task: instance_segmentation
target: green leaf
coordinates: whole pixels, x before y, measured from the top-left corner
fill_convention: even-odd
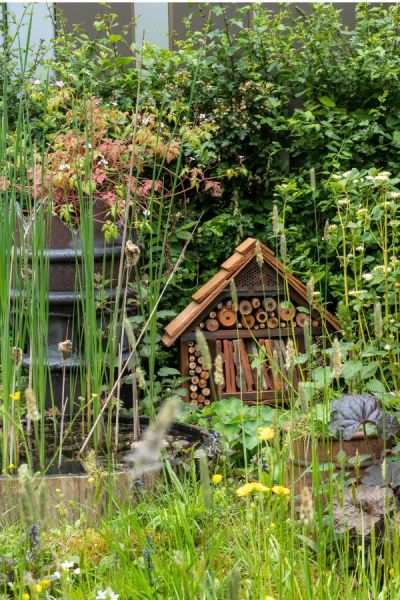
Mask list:
[[[177,375],[181,375],[180,371],[178,369],[169,367],[163,367],[158,371],[158,375],[161,377],[165,377]]]
[[[110,35],[109,36],[109,41],[113,43],[116,43],[121,41],[122,40],[122,36],[118,34],[112,34]]]
[[[336,103],[330,98],[326,96],[322,96],[318,97],[318,99],[321,104],[327,107],[332,108],[336,107]]]

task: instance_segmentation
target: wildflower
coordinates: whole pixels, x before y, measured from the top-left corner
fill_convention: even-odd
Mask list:
[[[65,85],[63,81],[59,80],[54,82],[54,86],[60,88],[60,89],[64,87],[64,85]]]
[[[392,577],[396,576],[395,575],[395,570],[393,567],[389,569],[389,575]]]
[[[67,171],[71,168],[70,167],[69,165],[65,163],[61,163],[59,166],[59,171],[64,172],[62,171]]]
[[[364,208],[363,208],[356,210],[356,215],[359,217],[367,216],[368,214],[368,209]]]
[[[386,344],[384,347],[384,349],[388,351],[391,350],[391,346],[390,344]]]
[[[79,575],[81,572],[81,570],[78,566],[74,571],[73,570],[74,574]]]
[[[360,545],[358,545],[357,548],[358,551],[361,552],[363,551],[363,547]]]
[[[105,589],[107,590],[102,591],[98,591],[96,595],[95,600],[118,600],[119,596],[119,595],[115,593],[109,588]]]
[[[384,274],[392,271],[391,267],[387,267],[384,265],[378,265],[374,267],[374,271]]]
[[[275,432],[272,428],[266,427],[262,428],[258,428],[258,438],[263,441],[268,441],[274,438],[275,436]]]
[[[93,477],[89,477],[88,480],[88,485],[92,486],[92,484],[93,486],[95,482],[95,478]]]
[[[364,250],[364,246],[362,245],[358,246],[356,248],[357,253],[358,252],[363,252]]]
[[[381,340],[383,336],[383,331],[382,310],[381,304],[380,302],[376,302],[374,308],[374,330],[375,336],[377,340]]]
[[[30,600],[30,595],[27,593],[23,593],[21,597],[21,600]]]
[[[270,595],[267,595],[264,600],[274,600],[274,597]]]
[[[8,470],[11,471],[15,470],[16,467],[15,466],[12,462],[10,465],[9,463]]]
[[[60,568],[65,571],[67,571],[72,568],[74,567],[74,561],[66,561],[62,563],[60,563]]]
[[[239,487],[236,491],[236,495],[239,497],[243,497],[247,496],[253,492],[253,491],[262,492],[266,492],[270,491],[270,489],[258,482],[249,482]]]
[[[135,266],[138,262],[140,257],[140,248],[130,240],[128,240],[125,245],[125,254],[127,267],[131,267]]]
[[[370,273],[364,273],[362,276],[363,280],[368,282],[372,281],[374,279],[374,275]]]
[[[53,576],[52,574],[53,579],[57,580],[60,579],[61,576],[59,571],[57,569],[53,574]]]
[[[15,402],[20,400],[21,396],[21,392],[19,391],[17,391],[13,393],[10,393],[10,399]]]
[[[400,198],[400,192],[392,191],[390,192],[389,193],[389,197],[393,199],[396,199]]]
[[[339,379],[343,368],[342,361],[342,356],[340,344],[337,338],[335,336],[332,346],[331,365],[331,369],[332,377],[337,380]]]
[[[206,119],[206,115],[204,113],[200,113],[199,116],[199,121],[201,122],[205,120]]]
[[[400,220],[398,219],[394,219],[389,222],[389,225],[393,227],[394,228],[399,227],[400,225]]]
[[[271,490],[274,494],[282,496],[289,496],[290,494],[290,489],[281,485],[275,485],[277,486],[273,486]]]
[[[215,365],[214,376],[214,380],[216,385],[219,386],[224,386],[223,360],[222,356],[219,352],[215,358],[214,367]]]
[[[361,294],[366,293],[367,290],[366,290],[360,289],[362,290],[351,290],[348,292],[349,296],[356,297],[360,296]]]
[[[39,85],[41,84],[41,80],[37,79],[35,81],[34,79],[33,85]]]
[[[99,166],[108,166],[109,163],[108,162],[106,159],[103,158],[99,160],[98,165]]]
[[[311,523],[314,517],[314,509],[312,495],[309,487],[306,486],[301,489],[301,500],[299,512],[300,512],[300,519],[306,526]]]
[[[349,205],[349,199],[345,198],[343,198],[338,200],[338,205],[342,206],[346,206]]]
[[[51,581],[50,580],[45,578],[40,581],[41,586],[45,589],[51,586]]]
[[[220,484],[222,480],[222,475],[217,473],[216,473],[212,475],[212,482],[216,485]]]
[[[72,344],[70,340],[66,339],[58,344],[58,350],[62,355],[63,360],[65,361],[68,357],[70,353],[72,348]]]
[[[37,584],[33,586],[34,591],[38,593],[39,594],[43,591],[43,587],[40,582],[38,583]]]
[[[275,529],[276,528],[276,524],[273,522],[270,523],[270,528],[273,529]]]

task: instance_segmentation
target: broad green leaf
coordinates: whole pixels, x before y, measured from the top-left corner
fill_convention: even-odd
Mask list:
[[[330,98],[326,96],[322,96],[318,97],[318,99],[321,104],[327,107],[332,108],[336,107],[336,103]]]

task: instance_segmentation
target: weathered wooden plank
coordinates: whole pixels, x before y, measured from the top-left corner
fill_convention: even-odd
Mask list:
[[[243,368],[244,377],[246,382],[246,386],[248,391],[254,391],[254,384],[253,377],[248,355],[243,338],[239,339],[240,361]]]
[[[240,351],[239,340],[233,340],[232,345],[233,343],[233,357],[236,373],[236,379],[237,389],[243,391],[247,391],[247,385],[241,361],[241,356]]]
[[[232,344],[231,340],[223,340],[224,357],[225,373],[225,383],[226,381],[225,389],[226,393],[231,394],[236,391],[236,387],[234,377],[233,357]]]

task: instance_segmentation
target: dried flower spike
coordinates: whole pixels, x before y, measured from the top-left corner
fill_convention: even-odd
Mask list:
[[[313,521],[314,515],[314,508],[312,496],[310,489],[306,486],[301,489],[300,511],[299,509],[300,515],[300,519],[305,526],[309,525]]]
[[[236,313],[239,309],[239,305],[237,292],[236,285],[234,280],[233,278],[230,282],[230,290],[232,301],[233,308]]]
[[[376,302],[374,308],[374,329],[375,337],[377,340],[381,340],[383,336],[383,331],[382,310],[381,304],[380,302]]]
[[[283,234],[280,237],[280,252],[282,260],[285,262],[287,257],[287,245],[286,238],[285,234],[281,233]]]
[[[27,388],[24,393],[25,397],[26,404],[27,410],[27,416],[31,421],[35,422],[40,419],[40,414],[38,410],[37,400],[34,392],[31,388]]]
[[[127,267],[131,268],[131,267],[135,266],[138,262],[140,257],[140,248],[130,240],[129,239],[126,243],[125,248],[125,254]]]
[[[255,247],[256,253],[256,260],[259,267],[262,268],[263,262],[263,257],[260,243],[257,239],[256,244],[256,249]]]
[[[210,372],[212,368],[212,364],[211,357],[207,341],[202,331],[198,330],[196,332],[196,340],[201,356],[203,359],[206,370]]]
[[[291,370],[294,366],[296,354],[295,347],[292,339],[287,340],[286,351],[286,369]]]
[[[223,363],[223,359],[221,354],[220,353],[216,355],[214,366],[215,366],[214,377],[215,384],[218,386],[224,386],[225,381],[224,383]]]
[[[307,300],[310,305],[313,303],[314,297],[315,286],[314,285],[314,278],[311,276],[307,283],[306,287],[307,291]]]
[[[332,377],[337,380],[339,379],[343,368],[342,361],[342,356],[340,344],[337,338],[335,336],[332,346],[331,365],[331,369]]]
[[[62,354],[63,360],[66,360],[71,352],[72,346],[72,342],[68,339],[58,344],[58,351]]]
[[[279,216],[278,209],[276,204],[273,205],[272,219],[272,223],[273,235],[278,237],[279,233]]]
[[[13,347],[12,350],[12,360],[15,366],[15,369],[19,369],[22,363],[23,356],[23,352],[21,348],[17,347]]]

